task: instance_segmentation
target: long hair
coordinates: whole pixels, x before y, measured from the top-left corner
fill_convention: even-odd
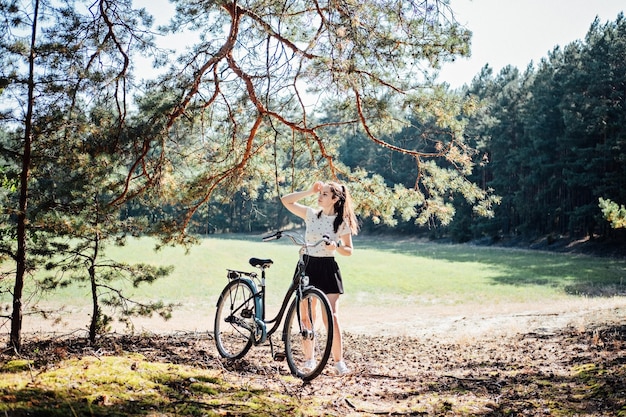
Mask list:
[[[358,234],[359,226],[354,210],[352,199],[347,188],[343,185],[335,182],[331,182],[326,185],[329,185],[333,196],[338,198],[334,205],[334,208],[336,215],[333,225],[334,232],[337,232],[341,224],[345,221],[353,235]],[[318,214],[318,218],[321,217],[321,210]]]

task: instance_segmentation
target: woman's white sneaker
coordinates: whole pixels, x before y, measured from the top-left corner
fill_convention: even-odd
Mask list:
[[[316,368],[317,364],[317,361],[314,359],[308,359],[304,364],[304,370],[311,371]]]
[[[343,360],[336,363],[335,364],[335,370],[337,375],[340,376],[346,375],[350,373],[349,369]]]

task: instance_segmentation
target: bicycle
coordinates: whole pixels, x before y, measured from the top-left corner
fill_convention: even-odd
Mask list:
[[[323,243],[330,244],[327,237],[315,243],[310,244],[305,242],[301,235],[286,231],[280,231],[261,239],[265,242],[288,236],[294,244],[300,246],[298,263],[294,276],[276,316],[270,320],[265,318],[266,271],[274,262],[270,259],[250,258],[250,265],[261,270],[261,276],[256,272],[249,272],[227,269],[228,283],[218,298],[214,326],[215,342],[220,356],[229,359],[240,359],[253,347],[269,341],[272,358],[280,362],[286,358],[292,374],[306,381],[312,380],[322,372],[330,356],[333,336],[332,311],[326,295],[316,287],[309,285],[309,278],[305,274],[304,256],[309,248]],[[285,350],[281,352],[275,350],[271,337],[279,328],[286,311],[282,334]]]

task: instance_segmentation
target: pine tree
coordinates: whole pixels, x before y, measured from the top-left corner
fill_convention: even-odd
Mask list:
[[[128,111],[128,97],[132,84],[129,50],[135,48],[138,52],[151,44],[151,37],[140,30],[150,22],[144,12],[133,10],[129,1],[100,1],[93,3],[57,2],[52,4],[36,0],[32,4],[0,1],[2,18],[0,52],[4,85],[2,155],[7,167],[5,174],[8,181],[16,186],[4,199],[0,237],[1,252],[8,255],[15,263],[10,345],[19,352],[21,344],[21,332],[26,280],[43,265],[65,272],[71,270],[83,277],[88,276],[97,291],[102,244],[126,230],[110,200],[121,192],[125,177],[117,174],[125,168],[129,145],[125,133]],[[102,320],[95,297],[92,323]],[[38,284],[40,289],[53,288],[58,282],[47,280]],[[161,276],[163,271],[152,270],[152,276]]]

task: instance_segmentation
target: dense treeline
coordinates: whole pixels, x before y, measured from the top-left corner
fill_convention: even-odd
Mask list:
[[[502,199],[493,218],[477,217],[464,201],[454,201],[456,212],[454,221],[445,228],[439,224],[417,225],[412,221],[401,222],[394,228],[395,232],[428,234],[435,237],[448,236],[458,241],[482,238],[558,236],[582,237],[607,236],[617,233],[602,216],[599,198],[626,203],[626,38],[626,21],[621,13],[615,21],[602,24],[597,20],[593,22],[585,38],[555,49],[535,67],[532,62],[524,72],[510,66],[495,75],[488,65],[458,94],[478,99],[478,110],[467,121],[465,133],[479,153],[472,180],[485,188],[492,188]],[[388,183],[415,187],[416,164],[413,158],[374,145],[361,134],[345,137],[340,153],[343,162],[352,167],[362,167],[383,176]],[[211,221],[198,217],[201,232],[211,222],[212,230],[251,231],[280,226],[288,219],[275,210],[272,203],[247,200],[243,195],[236,195],[229,204],[212,206]],[[434,125],[415,124],[386,140],[399,146],[421,148],[422,138],[449,134]],[[364,219],[365,230],[390,230],[389,226],[375,224],[369,219]]]
[[[621,13],[616,20],[602,25],[596,18],[584,40],[571,43],[563,48],[556,47],[535,69],[531,66],[522,74],[515,68],[505,68],[496,76],[487,68],[476,77],[465,93],[477,95],[485,104],[485,110],[469,122],[467,133],[491,162],[476,174],[484,176],[486,185],[494,188],[503,199],[493,220],[485,221],[477,218],[472,224],[472,237],[485,233],[491,236],[518,234],[529,236],[548,235],[590,236],[610,234],[610,226],[602,217],[599,205],[599,198],[620,202],[626,202],[626,41],[626,21]]]

